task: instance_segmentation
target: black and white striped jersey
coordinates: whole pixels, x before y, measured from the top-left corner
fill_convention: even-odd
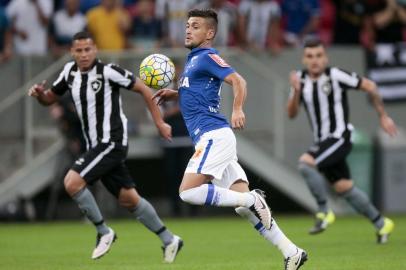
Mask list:
[[[322,75],[316,80],[311,79],[305,70],[297,72],[301,82],[301,101],[304,105],[313,131],[314,141],[317,142],[322,141],[330,137],[339,138],[343,136],[344,132],[352,130],[352,126],[349,122],[349,110],[347,96],[347,89],[359,89],[362,78],[355,73],[349,73],[336,67],[328,67]]]
[[[119,90],[121,88],[131,89],[135,81],[135,77],[131,72],[113,64],[105,64],[98,60],[96,60],[93,67],[87,72],[80,72],[75,62],[68,62],[64,67],[58,78],[52,85],[51,90],[58,95],[63,95],[66,91],[70,91],[78,115],[80,119],[85,140],[87,145],[87,149],[93,148],[99,143],[107,143],[112,141],[120,144],[124,146],[128,145],[127,124],[127,119],[123,112],[122,106],[122,102]]]

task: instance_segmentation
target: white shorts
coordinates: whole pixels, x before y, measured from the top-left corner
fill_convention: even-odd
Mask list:
[[[236,139],[233,131],[229,128],[223,128],[211,131],[210,131],[203,134],[195,147],[195,152],[188,164],[185,173],[194,173],[214,176],[212,183],[217,186],[228,188],[239,179],[248,182],[246,174],[238,162],[236,147]]]

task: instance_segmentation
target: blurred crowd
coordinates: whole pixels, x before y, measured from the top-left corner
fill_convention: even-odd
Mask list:
[[[369,49],[373,49],[376,43],[392,43],[404,40],[406,17],[406,0],[0,0],[0,61],[5,61],[14,55],[44,55],[50,52],[57,56],[66,52],[73,34],[86,28],[93,35],[100,50],[121,50],[131,48],[140,49],[166,47],[183,47],[185,22],[188,10],[195,7],[204,8],[212,8],[218,11],[220,22],[215,46],[237,46],[244,49],[257,51],[266,50],[276,53],[287,47],[300,46],[303,39],[309,36],[318,36],[327,44],[360,44]]]

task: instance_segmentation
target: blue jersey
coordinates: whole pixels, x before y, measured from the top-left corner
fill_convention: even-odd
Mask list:
[[[179,98],[180,108],[188,131],[195,145],[203,133],[217,129],[230,126],[224,115],[220,114],[220,92],[222,83],[225,77],[235,71],[218,55],[217,49],[209,48],[194,48],[188,56],[186,64],[179,83]]]

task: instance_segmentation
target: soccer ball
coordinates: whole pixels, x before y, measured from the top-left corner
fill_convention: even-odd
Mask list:
[[[171,83],[174,78],[175,74],[175,67],[172,61],[166,56],[162,54],[151,54],[142,61],[140,65],[139,74],[142,81],[148,86],[154,89],[161,89],[167,87]]]

